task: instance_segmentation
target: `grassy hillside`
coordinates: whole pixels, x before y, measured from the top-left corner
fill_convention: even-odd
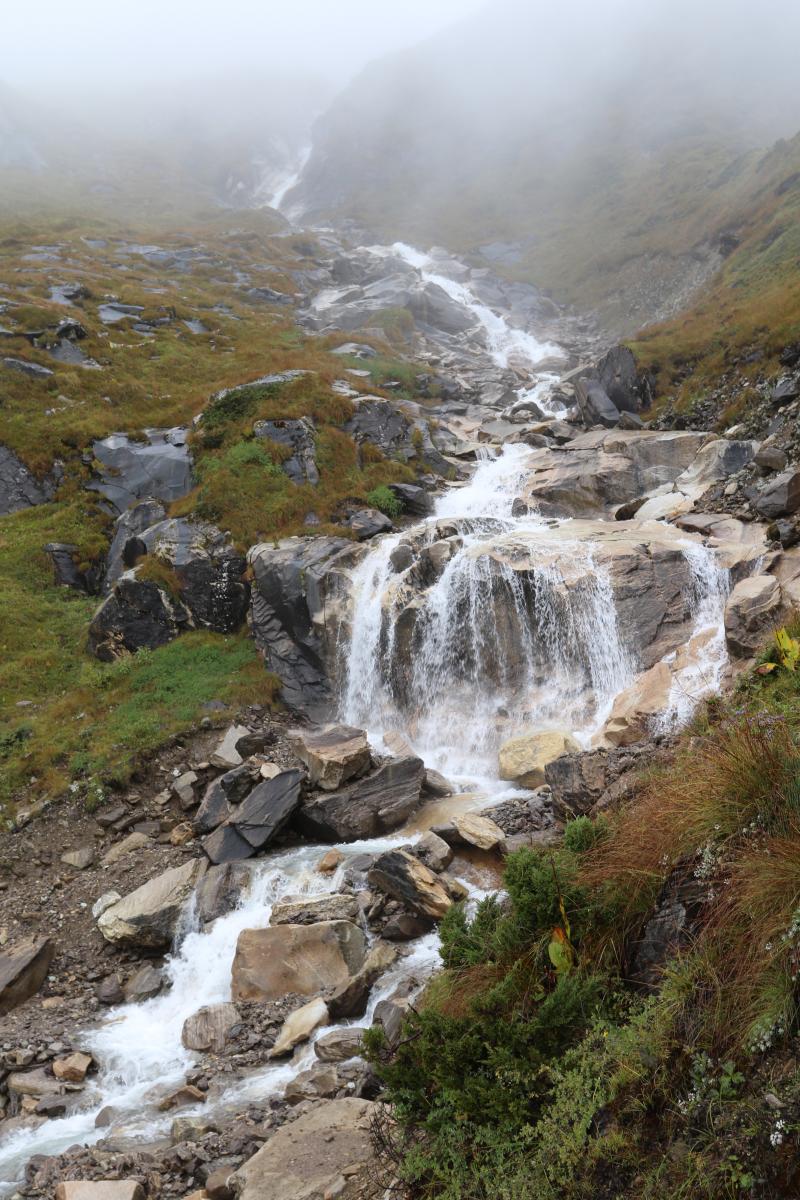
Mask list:
[[[128,778],[140,757],[199,718],[207,701],[272,703],[276,690],[247,638],[195,633],[154,653],[141,653],[112,666],[102,666],[85,654],[86,628],[98,601],[56,586],[45,542],[74,543],[84,567],[104,555],[113,523],[96,493],[85,488],[93,469],[91,442],[117,430],[135,435],[145,427],[190,424],[218,390],[291,368],[308,372],[287,386],[246,393],[246,404],[218,405],[220,418],[191,438],[198,486],[172,513],[213,520],[244,549],[258,541],[304,530],[304,518],[313,511],[324,529],[342,532],[336,521],[345,502],[360,502],[387,481],[414,478],[408,468],[373,451],[360,453],[340,428],[352,406],[329,388],[350,364],[329,352],[336,339],[305,337],[294,324],[292,305],[270,303],[247,293],[261,286],[294,296],[292,272],[308,266],[315,247],[307,239],[276,236],[274,215],[224,214],[180,232],[169,226],[123,226],[107,217],[96,221],[15,219],[0,225],[0,353],[47,367],[55,373],[40,379],[0,366],[0,444],[10,447],[36,474],[45,475],[60,460],[64,475],[53,502],[0,518],[0,804],[56,797],[71,785],[91,796]],[[254,421],[291,415],[312,417],[317,427],[318,487],[295,487],[280,468],[280,447],[252,439]],[[21,334],[49,331],[64,317],[81,322],[88,335],[77,344],[101,369],[61,363]],[[100,306],[110,297],[143,308],[142,318],[160,321],[152,333],[135,331],[132,321],[104,325]],[[373,392],[390,375],[407,381],[410,365],[398,362],[388,344],[379,343],[384,354],[374,361],[374,378],[351,377],[356,387]],[[52,284],[82,283],[89,293],[69,307],[52,302]],[[192,332],[184,322],[200,320],[206,332]]]
[[[715,279],[692,306],[669,321],[646,329],[631,344],[641,366],[656,375],[658,396],[673,400],[678,411],[687,411],[734,366],[745,381],[776,370],[781,349],[800,338],[800,134],[790,142],[780,144],[756,163],[752,179],[758,184],[750,201],[737,215],[734,230],[738,244]],[[723,425],[737,414],[727,411],[720,416]]]
[[[800,964],[800,753],[800,688],[795,671],[779,666],[771,674],[747,676],[730,703],[715,702],[669,755],[649,767],[630,802],[610,816],[580,817],[567,826],[563,844],[553,851],[521,850],[508,859],[504,882],[509,899],[489,898],[470,916],[460,906],[451,910],[440,927],[443,973],[436,977],[393,1048],[373,1030],[370,1053],[389,1090],[400,1132],[386,1129],[386,1155],[419,1197],[453,1200],[690,1200],[754,1197],[764,1200],[797,1195],[800,1094],[797,981]],[[685,909],[682,949],[656,966],[649,987],[642,987],[637,947],[659,902],[663,930]],[[774,646],[765,655],[779,662]]]

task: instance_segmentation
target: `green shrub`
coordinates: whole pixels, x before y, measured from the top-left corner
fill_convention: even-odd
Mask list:
[[[365,495],[367,502],[392,519],[399,517],[403,511],[403,503],[387,485],[380,485]]]

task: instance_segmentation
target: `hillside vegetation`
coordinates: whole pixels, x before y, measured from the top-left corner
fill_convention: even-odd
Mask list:
[[[138,437],[145,428],[191,424],[219,389],[234,388],[220,418],[191,437],[197,487],[171,513],[212,520],[244,551],[256,542],[302,531],[311,512],[322,530],[351,536],[338,523],[343,505],[360,502],[387,482],[414,478],[404,464],[386,460],[376,448],[360,453],[341,427],[353,405],[329,388],[350,363],[329,353],[337,339],[305,337],[294,323],[294,305],[262,298],[251,289],[264,288],[294,301],[293,272],[313,264],[314,244],[306,238],[275,236],[281,219],[271,212],[223,216],[177,233],[167,225],[122,226],[107,215],[90,223],[66,217],[7,220],[0,228],[0,354],[53,371],[41,379],[0,365],[0,438],[38,477],[47,477],[57,462],[61,473],[53,501],[0,519],[0,765],[0,805],[53,798],[72,786],[94,798],[126,780],[144,755],[200,718],[208,701],[273,703],[278,688],[258,659],[249,637],[194,633],[169,646],[103,667],[85,653],[87,625],[99,600],[58,586],[44,544],[59,541],[76,547],[77,566],[86,570],[105,556],[114,522],[99,493],[86,489],[95,469],[91,444],[115,431]],[[316,422],[318,486],[295,486],[280,468],[280,446],[252,439],[256,420],[308,415]],[[98,367],[54,361],[44,346],[61,320],[78,321],[86,332],[77,345]],[[354,388],[374,393],[387,378],[407,379],[409,369],[384,342],[375,361],[372,378],[353,377]],[[237,408],[235,386],[286,369],[306,372],[285,386],[251,390]],[[140,307],[147,330],[137,331],[133,319],[106,325],[101,308],[108,300]],[[50,293],[54,284],[81,284],[86,292],[69,304],[57,303]]]
[[[552,850],[521,849],[508,859],[504,881],[507,898],[489,897],[471,915],[460,905],[441,924],[442,973],[431,983],[394,1045],[373,1030],[370,1055],[387,1087],[399,1131],[385,1129],[384,1153],[417,1195],[444,1200],[517,1200],[523,1196],[571,1200],[718,1200],[722,1197],[797,1195],[800,1106],[797,980],[800,963],[800,689],[792,667],[778,665],[772,673],[747,675],[730,701],[714,701],[672,752],[642,777],[631,801],[611,816],[580,817],[567,825],[563,844]],[[682,928],[682,952],[667,961],[660,939]],[[777,664],[787,661],[773,644],[763,656]]]

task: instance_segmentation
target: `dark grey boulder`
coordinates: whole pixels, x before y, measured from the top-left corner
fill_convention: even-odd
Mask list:
[[[773,477],[765,488],[760,492],[755,501],[755,507],[761,516],[770,520],[795,513],[800,507],[800,471],[790,468]]]
[[[354,400],[355,410],[352,417],[342,428],[359,444],[368,443],[378,447],[386,457],[406,462],[424,463],[430,470],[442,475],[448,475],[453,468],[442,455],[433,440],[426,420],[406,413],[388,400],[377,397],[365,397]],[[412,405],[410,410],[412,414],[416,411]]]
[[[636,413],[642,406],[639,392],[640,384],[634,355],[627,346],[618,345],[612,348],[597,365],[597,379],[612,403],[619,412]]]
[[[170,518],[142,532],[136,548],[154,554],[173,573],[177,594],[152,581],[139,578],[137,566],[125,571],[116,579],[110,592],[93,618],[89,633],[89,646],[93,653],[106,660],[116,657],[122,650],[133,651],[144,647],[155,648],[172,640],[188,628],[204,628],[223,633],[233,632],[244,622],[249,602],[249,586],[243,579],[246,563],[235,551],[225,535],[210,524]],[[130,539],[123,546],[123,556]]]
[[[245,862],[231,862],[210,866],[195,889],[195,914],[201,926],[207,926],[219,917],[227,914],[237,908],[250,880],[250,869]]]
[[[20,373],[25,374],[32,378],[42,380],[49,378],[54,374],[53,370],[27,360],[18,359],[14,357],[3,357],[0,361],[7,369]]]
[[[288,449],[291,455],[281,463],[282,469],[295,485],[308,483],[315,487],[319,482],[319,474],[315,459],[315,436],[313,424],[305,418],[256,422],[252,430],[258,439],[266,439]]]
[[[193,485],[191,456],[186,441],[186,430],[181,428],[167,429],[147,429],[145,441],[134,441],[124,434],[114,434],[93,444],[94,457],[101,465],[100,478],[87,485],[102,494],[120,512],[126,511],[135,501],[146,497],[170,503],[187,495]]]
[[[108,552],[104,585],[105,592],[109,592],[113,585],[123,572],[134,566],[137,559],[147,552],[147,547],[140,535],[147,530],[157,525],[166,518],[166,509],[159,501],[146,499],[138,502],[119,516],[116,522],[114,535]]]
[[[800,396],[800,375],[794,376],[787,376],[780,380],[774,388],[771,395],[771,403],[775,408],[779,408],[799,398]]]
[[[614,427],[619,424],[620,414],[618,409],[600,384],[581,377],[575,384],[576,395],[581,418],[588,427],[599,425],[608,428]]]
[[[355,510],[348,518],[346,524],[354,533],[358,541],[364,541],[381,534],[391,531],[393,527],[392,522],[386,515],[375,509],[367,508]]]
[[[0,1015],[4,1015],[36,993],[42,985],[46,977],[55,949],[50,939],[42,938],[22,942],[5,949],[0,954]]]
[[[210,833],[226,820],[232,814],[234,806],[240,803],[255,786],[260,777],[257,767],[249,763],[234,768],[209,784],[193,820],[193,826],[197,834]]]
[[[0,445],[0,516],[50,501],[53,497],[54,487],[51,480],[38,480],[13,452],[5,446]]]
[[[193,625],[191,615],[186,607],[153,582],[137,580],[134,572],[127,572],[116,583],[113,590],[95,614],[89,628],[88,645],[90,652],[103,661],[112,661],[125,652],[134,652],[143,648],[154,649],[167,644]]]
[[[270,843],[286,825],[300,803],[300,790],[304,775],[301,771],[295,769],[282,772],[272,779],[259,784],[231,814],[227,821],[204,840],[203,849],[214,864],[247,859]]]
[[[399,483],[390,483],[388,487],[402,503],[404,513],[419,516],[427,516],[433,512],[433,503],[430,496],[426,490],[418,485]]]
[[[286,538],[276,545],[265,543],[253,548],[248,555],[255,576],[252,591],[251,624],[256,645],[264,656],[266,665],[282,679],[284,701],[292,708],[306,710],[311,716],[325,718],[331,700],[329,669],[335,658],[336,647],[324,640],[326,606],[339,594],[346,595],[351,582],[345,571],[363,551],[348,538]]]
[[[346,788],[306,798],[297,814],[296,823],[304,835],[328,842],[345,842],[380,836],[401,826],[420,805],[425,769],[421,759],[412,756],[391,760],[371,775]]]

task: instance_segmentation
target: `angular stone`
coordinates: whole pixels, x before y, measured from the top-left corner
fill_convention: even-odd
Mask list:
[[[82,1083],[93,1062],[92,1056],[82,1052],[75,1052],[65,1058],[54,1060],[52,1067],[54,1076],[59,1080],[72,1083]]]
[[[236,743],[244,736],[250,732],[246,727],[239,725],[231,725],[210,756],[210,761],[212,765],[227,771],[242,764],[242,757],[236,748]]]
[[[370,750],[366,733],[362,730],[342,725],[331,725],[317,731],[296,731],[291,738],[293,748],[300,759],[308,768],[310,784],[328,791],[334,791],[350,780],[358,777],[368,770],[371,762]]]
[[[455,814],[452,820],[452,824],[460,840],[477,848],[488,851],[501,847],[506,838],[504,832],[489,818],[469,813]]]
[[[54,944],[47,938],[24,941],[4,950],[0,955],[0,1015],[6,1014],[38,992],[45,980],[54,952]]]
[[[364,1029],[350,1027],[333,1030],[317,1039],[314,1044],[315,1055],[322,1061],[332,1063],[341,1062],[360,1055],[362,1053]]]
[[[123,988],[125,998],[127,1002],[142,1002],[152,998],[159,994],[164,984],[164,977],[162,971],[146,962],[128,979]]]
[[[781,593],[778,581],[772,575],[758,575],[742,579],[734,588],[725,607],[725,633],[727,645],[732,653],[738,657],[750,657],[755,654],[763,643],[769,630],[777,623],[781,608]]]
[[[206,1102],[207,1094],[193,1085],[185,1084],[162,1099],[158,1106],[160,1111],[169,1111],[173,1109]]]
[[[111,847],[103,857],[102,861],[103,865],[108,866],[115,864],[127,855],[152,844],[152,840],[145,833],[133,832]]]
[[[295,901],[285,901],[277,903],[273,906],[270,918],[270,925],[306,925],[324,921],[344,920],[355,921],[357,916],[357,904],[355,896],[348,894],[330,894],[317,897],[308,897]]]
[[[420,915],[437,920],[451,907],[452,901],[437,877],[414,856],[402,850],[392,850],[380,855],[368,874],[369,885],[393,897]]]
[[[229,862],[247,858],[268,844],[286,825],[300,804],[300,791],[303,775],[299,770],[284,771],[257,785],[221,826],[204,840],[203,847],[212,863]]]
[[[299,1073],[296,1077],[287,1084],[284,1090],[284,1098],[288,1104],[295,1105],[307,1100],[330,1099],[334,1097],[341,1086],[341,1082],[334,1066],[330,1064],[308,1069]]]
[[[381,935],[384,940],[391,942],[401,942],[413,940],[430,932],[433,927],[433,923],[430,918],[425,918],[409,913],[399,913],[390,917],[381,930]]]
[[[198,835],[212,832],[230,816],[234,806],[242,801],[253,788],[258,780],[256,773],[250,763],[243,763],[210,783],[206,789],[199,807],[193,818],[193,825]]]
[[[366,944],[363,932],[358,926],[346,921],[319,922],[310,926],[284,925],[258,930],[245,930],[239,936],[232,968],[232,996],[235,1001],[264,1001],[280,999],[291,993],[302,996],[316,996],[329,988],[336,988],[348,982],[363,965],[366,953]]]
[[[95,847],[91,844],[87,844],[73,850],[68,851],[61,855],[61,862],[72,867],[76,870],[85,870],[95,862]]]
[[[332,848],[322,856],[317,865],[317,871],[323,874],[331,874],[335,872],[339,866],[344,860],[344,856],[342,852],[336,848]]]
[[[413,853],[421,862],[431,870],[437,873],[446,869],[453,858],[453,851],[446,841],[432,831],[428,831],[413,845]]]
[[[297,815],[297,822],[304,835],[328,841],[351,841],[377,837],[402,825],[420,805],[424,766],[420,759],[411,757],[390,760],[375,773],[344,790],[310,797],[305,800]]]
[[[54,1200],[145,1200],[145,1191],[136,1180],[103,1180],[101,1181],[61,1181],[56,1187]]]
[[[322,1200],[336,1196],[355,1196],[359,1188],[374,1171],[374,1153],[371,1141],[371,1124],[378,1107],[370,1102],[353,1098],[325,1101],[277,1130],[263,1147],[237,1171],[233,1178],[233,1189],[239,1200],[265,1200],[269,1197],[281,1200]]]
[[[202,1007],[184,1022],[181,1037],[184,1047],[191,1050],[221,1053],[224,1049],[230,1031],[241,1019],[238,1009],[232,1003],[221,1003]]]
[[[106,940],[114,943],[144,948],[167,949],[171,944],[181,913],[198,875],[200,864],[195,860],[190,860],[181,866],[167,870],[103,911],[98,920],[98,927]]]
[[[396,960],[398,953],[397,948],[381,940],[373,945],[362,966],[354,976],[339,986],[327,1000],[330,1019],[335,1020],[362,1016],[366,1009],[371,989],[377,980]]]
[[[289,1015],[284,1022],[278,1037],[269,1054],[269,1058],[277,1058],[289,1054],[295,1046],[307,1040],[316,1029],[328,1023],[329,1017],[327,1006],[322,998],[316,998]]]
[[[646,739],[651,735],[653,720],[668,707],[672,683],[672,676],[668,665],[662,662],[637,677],[632,684],[616,697],[611,713],[601,733],[596,739],[598,743],[617,747],[628,746]]]
[[[600,383],[585,379],[578,379],[575,385],[578,404],[582,419],[587,426],[591,427],[599,425],[609,428],[616,426],[620,418],[620,412],[603,387]]]
[[[755,507],[761,516],[769,520],[795,513],[800,507],[800,471],[790,467],[771,479],[768,484],[755,500]]]
[[[515,782],[521,787],[534,789],[545,784],[545,766],[562,754],[580,750],[579,744],[567,733],[553,730],[549,730],[513,738],[504,744],[499,751],[499,767],[501,779]]]
[[[219,917],[233,911],[238,905],[240,898],[250,883],[250,869],[245,863],[233,862],[210,867],[197,886],[195,896],[195,913],[202,926],[208,925]]]

